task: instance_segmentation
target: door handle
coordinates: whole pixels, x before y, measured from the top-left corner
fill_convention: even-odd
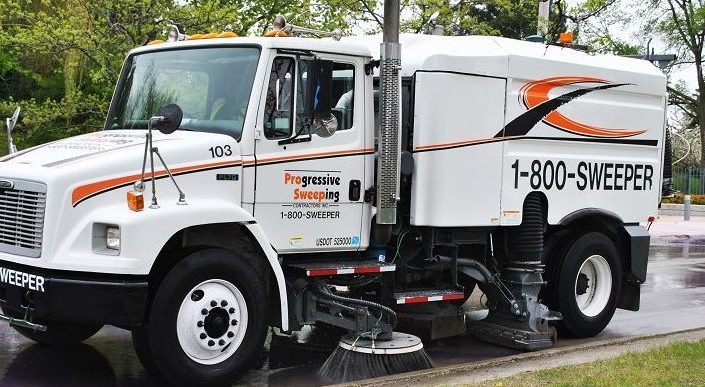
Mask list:
[[[359,180],[351,180],[349,186],[349,200],[352,202],[356,202],[360,200],[361,194],[361,181]]]

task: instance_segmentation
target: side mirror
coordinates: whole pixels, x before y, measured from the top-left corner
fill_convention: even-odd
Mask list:
[[[307,82],[306,103],[304,111],[306,117],[317,119],[323,119],[330,120],[332,107],[332,78],[333,62],[328,60],[315,60],[310,63],[307,74]]]
[[[179,128],[183,117],[182,109],[176,104],[170,104],[161,108],[158,112],[156,116],[150,118],[150,122],[153,128],[158,130],[164,134],[171,134]]]

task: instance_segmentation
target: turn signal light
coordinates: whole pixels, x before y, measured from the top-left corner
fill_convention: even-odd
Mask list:
[[[566,32],[560,33],[559,38],[559,43],[564,44],[572,44],[573,42],[573,32],[570,31]]]
[[[131,191],[127,193],[127,200],[129,209],[136,212],[142,211],[144,208],[144,195],[140,192]]]
[[[287,37],[288,35],[286,31],[279,29],[268,30],[264,35],[264,37]]]

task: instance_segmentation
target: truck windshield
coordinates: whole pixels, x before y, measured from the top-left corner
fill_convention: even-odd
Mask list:
[[[128,58],[116,96],[113,101],[107,123],[108,129],[146,129],[150,117],[156,114],[161,107],[173,103],[178,104],[183,111],[183,119],[179,129],[226,134],[240,139],[260,52],[256,47],[220,47],[207,48],[183,49],[153,52],[135,55]]]

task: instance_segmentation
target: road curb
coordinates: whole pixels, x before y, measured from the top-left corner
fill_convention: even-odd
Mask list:
[[[672,342],[677,341],[681,335],[683,339],[691,338],[705,339],[705,327],[667,333],[620,338],[597,341],[568,347],[556,348],[535,352],[531,352],[508,356],[485,361],[464,363],[440,367],[433,369],[399,374],[338,385],[336,386],[368,386],[391,385],[409,385],[423,383],[431,378],[446,377],[471,373],[508,364],[554,357],[571,353],[614,346],[616,347],[634,343],[665,338],[673,338]]]

